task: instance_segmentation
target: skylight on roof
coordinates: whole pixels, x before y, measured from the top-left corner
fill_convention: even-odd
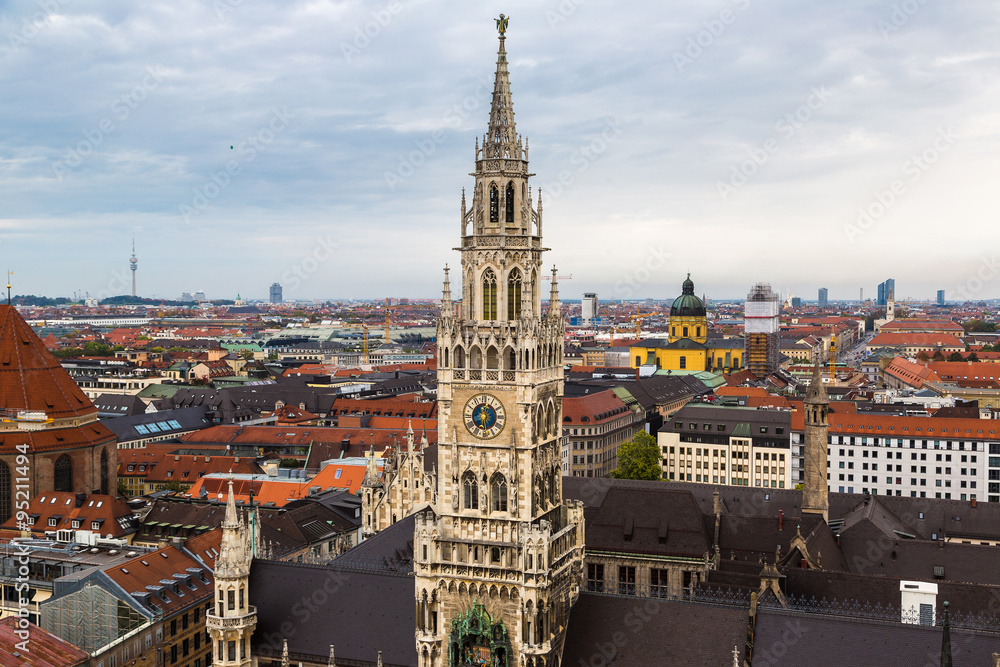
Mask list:
[[[135,430],[141,434],[148,434],[148,430],[147,429],[144,425],[138,424],[134,426]]]

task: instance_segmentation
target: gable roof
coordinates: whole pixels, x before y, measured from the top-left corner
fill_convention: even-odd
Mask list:
[[[0,667],[74,667],[88,665],[90,656],[88,653],[29,621],[27,628],[18,629],[18,618],[12,615],[0,620]],[[28,651],[19,651],[16,646],[25,640],[17,635],[16,631],[25,632],[29,634]]]

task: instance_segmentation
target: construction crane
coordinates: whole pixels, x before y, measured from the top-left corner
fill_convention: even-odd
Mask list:
[[[644,314],[640,312],[642,311],[638,309],[636,315],[629,316],[631,317],[629,318],[635,321],[636,340],[641,340],[641,325],[643,320],[656,314],[653,313],[648,313]]]
[[[40,430],[54,421],[45,412],[9,409],[4,409],[0,411],[0,422],[9,423],[14,423],[20,430]]]
[[[362,323],[363,331],[363,350],[362,363],[367,366],[370,362],[369,351],[369,329],[367,323]]]
[[[390,317],[391,308],[390,307],[390,299],[387,297],[385,300],[384,325],[384,329],[383,342],[388,343],[389,339]]]
[[[829,357],[830,377],[830,383],[832,387],[836,379],[835,371],[836,355],[837,348],[836,343],[835,330],[835,326],[831,324],[830,329],[831,336],[830,339]]]

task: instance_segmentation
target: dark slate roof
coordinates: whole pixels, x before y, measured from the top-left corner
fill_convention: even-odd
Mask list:
[[[330,644],[336,645],[336,659],[353,664],[375,664],[378,651],[382,651],[384,666],[416,666],[417,660],[414,637],[415,620],[414,585],[412,577],[404,574],[347,570],[338,567],[255,560],[252,565],[249,583],[252,603],[258,607],[257,625],[252,638],[254,655],[280,659],[283,640],[287,639],[291,661],[306,660],[326,664]]]
[[[411,514],[370,538],[362,542],[332,562],[335,566],[345,569],[357,569],[400,574],[413,573],[413,540],[415,525],[415,514]]]
[[[767,667],[777,665],[793,665],[797,667],[890,667],[940,665],[942,629],[938,627],[881,623],[815,614],[801,614],[763,609],[758,615],[755,636],[754,667]],[[952,653],[955,667],[989,667],[991,654],[1000,650],[1000,635],[979,634],[951,628]]]
[[[598,506],[585,510],[586,546],[588,551],[610,551],[700,558],[711,551],[711,540],[703,520],[703,516],[690,494],[679,491],[631,488],[611,488]]]
[[[134,395],[124,395],[120,394],[104,393],[97,397],[93,401],[99,412],[98,416],[102,419],[128,416],[144,414],[147,406],[145,402],[141,399]]]
[[[101,423],[108,427],[117,437],[120,442],[125,442],[170,434],[180,434],[209,427],[212,423],[207,416],[207,411],[205,407],[193,407],[162,412],[144,413],[110,419],[103,419]],[[156,423],[157,431],[153,432],[145,426],[151,423]],[[143,434],[135,426],[141,426],[146,429],[147,433]],[[169,422],[176,422],[176,427]]]
[[[675,667],[726,667],[732,664],[732,650],[737,645],[742,652],[747,630],[748,609],[744,607],[700,604],[656,599],[583,593],[571,610],[562,664],[574,667],[581,665],[604,665],[608,667],[645,667],[656,665]]]

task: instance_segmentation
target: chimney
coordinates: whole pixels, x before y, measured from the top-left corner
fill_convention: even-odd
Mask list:
[[[972,497],[970,502],[971,506],[974,510],[977,506],[977,499],[976,497]]]

